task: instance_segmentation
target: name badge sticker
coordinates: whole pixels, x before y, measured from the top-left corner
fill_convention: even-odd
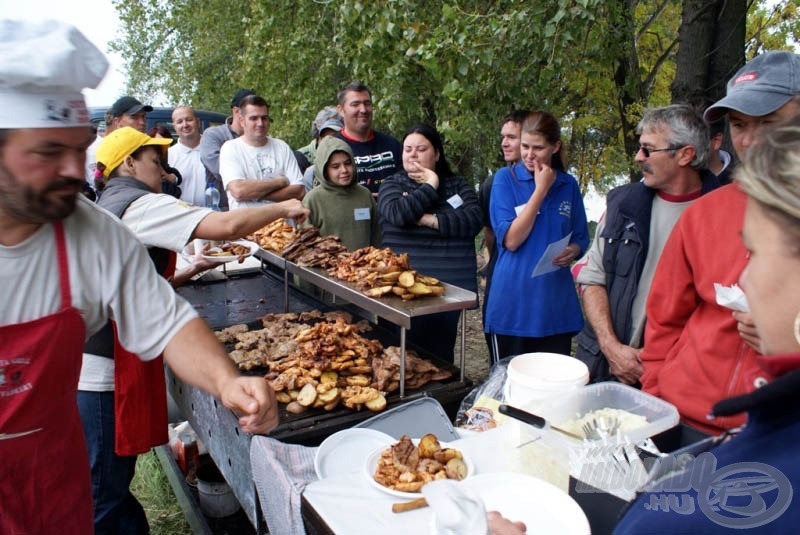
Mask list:
[[[362,221],[371,219],[370,208],[355,208],[354,211],[354,217],[355,221]]]
[[[464,204],[463,200],[458,193],[447,199],[448,204],[450,204],[453,209],[457,209]]]

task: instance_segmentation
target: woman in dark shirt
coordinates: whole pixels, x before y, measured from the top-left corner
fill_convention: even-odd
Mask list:
[[[417,123],[403,137],[403,170],[389,177],[381,184],[378,197],[378,210],[383,236],[382,245],[398,253],[408,253],[412,269],[420,273],[477,293],[477,268],[475,238],[483,226],[481,211],[475,191],[465,180],[453,173],[446,159],[440,133],[431,126]],[[459,317],[459,311],[454,311],[414,318],[408,339],[439,358],[452,362]]]

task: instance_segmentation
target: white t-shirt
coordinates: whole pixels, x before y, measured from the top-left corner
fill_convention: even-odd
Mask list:
[[[122,221],[146,247],[153,246],[180,252],[190,239],[194,230],[203,218],[210,214],[211,210],[195,206],[166,194],[157,194],[151,193],[142,196],[131,203],[124,213]],[[114,360],[85,352],[78,389],[86,391],[114,391]],[[170,285],[170,292],[174,292]]]
[[[190,240],[195,229],[204,218],[213,212],[209,209],[193,205],[166,194],[147,193],[131,203],[123,214],[122,221],[146,247],[158,247],[178,252],[182,250]]]
[[[86,153],[85,172],[85,178],[88,184],[94,189],[94,174],[96,166],[96,153],[99,146],[103,140],[103,136],[97,135],[95,139],[87,149]]]
[[[220,174],[224,185],[226,189],[231,182],[238,179],[254,179],[267,180],[274,177],[285,176],[291,185],[303,184],[303,178],[293,152],[289,145],[280,139],[269,137],[266,145],[259,147],[254,147],[246,144],[243,136],[224,143],[220,150]],[[231,210],[243,207],[254,207],[269,203],[272,201],[253,201],[239,202],[228,193],[229,206]]]
[[[179,142],[168,148],[168,156],[169,164],[180,172],[182,177],[181,190],[181,199],[197,206],[205,206],[206,172],[205,168],[201,161],[200,154],[200,147],[191,148]]]
[[[198,316],[190,304],[178,296],[167,282],[155,272],[146,250],[115,217],[79,195],[75,212],[64,220],[73,308],[78,309],[86,325],[87,337],[96,332],[110,319],[117,321],[121,343],[144,360],[151,360],[163,351],[169,340],[189,321]],[[62,308],[55,237],[52,225],[45,224],[23,243],[10,247],[0,245],[0,284],[6,289],[4,302],[0,310],[0,325],[17,324],[53,314]]]

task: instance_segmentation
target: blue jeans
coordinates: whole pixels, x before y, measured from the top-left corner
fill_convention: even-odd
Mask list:
[[[77,400],[88,448],[91,471],[94,506],[94,518],[95,534],[149,534],[149,528],[143,508],[130,491],[130,485],[135,473],[136,456],[117,456],[114,451],[115,429],[114,392],[100,392],[78,391]]]

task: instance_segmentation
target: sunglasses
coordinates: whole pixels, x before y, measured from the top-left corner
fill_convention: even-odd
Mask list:
[[[678,149],[682,147],[669,147],[657,149],[645,147],[640,145],[639,150],[644,154],[645,158],[649,158],[652,153],[664,151],[673,151]]]

